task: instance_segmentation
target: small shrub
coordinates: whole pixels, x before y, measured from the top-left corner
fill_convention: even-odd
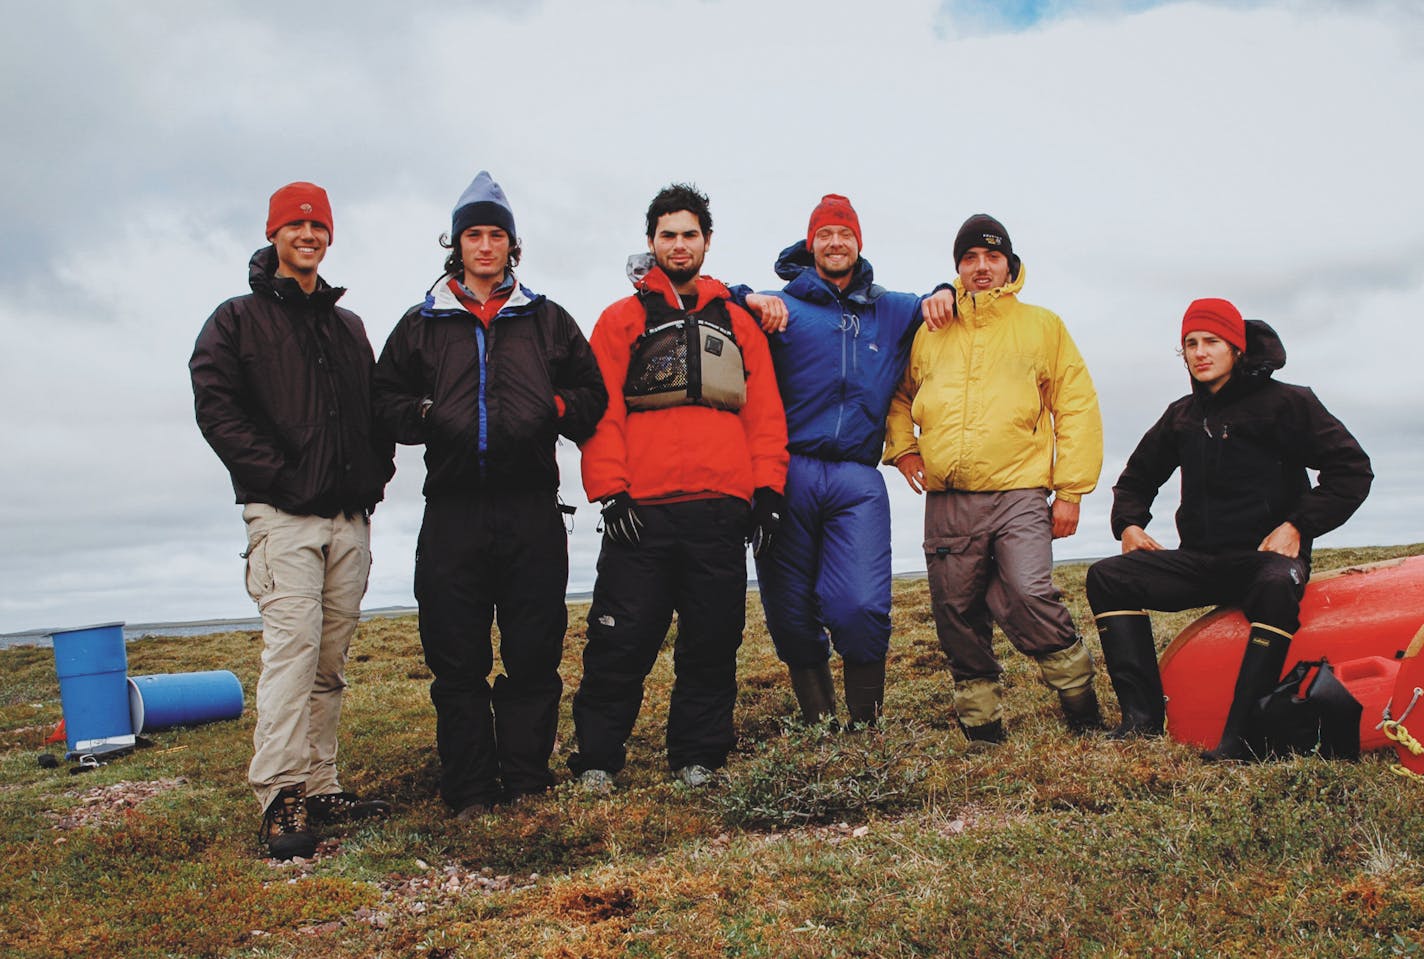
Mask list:
[[[874,812],[890,812],[904,808],[923,794],[926,762],[914,743],[921,726],[913,723],[888,723],[876,730],[839,734],[825,726],[787,730],[785,736],[767,743],[758,753],[731,771],[727,789],[712,798],[728,825],[751,827],[780,827],[863,818]]]

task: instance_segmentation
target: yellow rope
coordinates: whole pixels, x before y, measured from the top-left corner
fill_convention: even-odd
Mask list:
[[[1414,772],[1398,764],[1394,764],[1389,767],[1391,772],[1402,777],[1412,779],[1418,781],[1424,781],[1424,775]]]
[[[1387,720],[1381,724],[1381,728],[1386,738],[1398,743],[1414,755],[1424,754],[1424,747],[1399,721]]]

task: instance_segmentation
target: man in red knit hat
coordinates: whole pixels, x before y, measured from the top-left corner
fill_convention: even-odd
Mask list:
[[[229,472],[248,529],[246,586],[263,617],[262,669],[256,692],[257,721],[248,780],[264,813],[259,840],[275,858],[310,857],[315,849],[314,826],[388,814],[387,803],[362,799],[342,789],[336,770],[337,738],[348,646],[356,628],[370,567],[369,518],[394,470],[394,444],[377,431],[372,412],[373,353],[359,316],[335,305],[345,289],[330,286],[317,272],[335,232],[327,192],[313,183],[297,182],[282,187],[271,196],[265,234],[271,244],[255,252],[249,264],[250,293],[221,303],[200,331],[190,363],[198,426]]]
[[[1112,530],[1122,543],[1122,555],[1097,562],[1088,571],[1086,589],[1123,719],[1109,737],[1162,736],[1165,710],[1153,636],[1147,609],[1178,610],[1217,604],[1239,604],[1252,626],[1219,745],[1202,756],[1209,761],[1247,759],[1253,705],[1278,683],[1299,618],[1299,605],[1310,571],[1312,539],[1341,525],[1364,501],[1373,479],[1369,459],[1342,423],[1327,411],[1311,390],[1271,379],[1285,363],[1285,351],[1275,331],[1259,320],[1244,320],[1235,306],[1222,298],[1193,300],[1181,321],[1181,352],[1191,378],[1191,392],[1170,405],[1137,446],[1113,489]],[[1176,516],[1180,547],[1169,550],[1146,532],[1157,490],[1180,467],[1182,501]],[[1306,469],[1319,470],[1318,483],[1312,486]]]

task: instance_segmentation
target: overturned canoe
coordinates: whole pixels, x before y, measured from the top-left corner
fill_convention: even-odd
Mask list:
[[[1301,605],[1301,626],[1292,640],[1283,675],[1298,661],[1328,658],[1340,679],[1362,704],[1361,749],[1378,749],[1390,744],[1377,727],[1397,682],[1401,658],[1424,623],[1424,556],[1414,556],[1318,573],[1307,586]],[[1218,743],[1249,633],[1249,624],[1238,608],[1222,607],[1201,617],[1181,631],[1162,653],[1160,661],[1170,736],[1181,742],[1208,748]]]

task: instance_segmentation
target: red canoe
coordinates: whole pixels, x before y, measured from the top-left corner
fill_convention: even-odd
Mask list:
[[[1365,750],[1382,748],[1391,744],[1377,727],[1399,679],[1400,659],[1424,624],[1424,555],[1322,572],[1309,581],[1301,605],[1301,626],[1293,638],[1283,675],[1299,660],[1328,658],[1341,680],[1364,706],[1361,722],[1361,747]],[[1166,696],[1169,735],[1181,742],[1210,749],[1218,743],[1250,628],[1239,608],[1223,607],[1205,615],[1182,630],[1161,655],[1160,666]],[[1416,728],[1424,734],[1424,706],[1421,702]],[[1395,707],[1396,719],[1403,706]]]
[[[1383,731],[1396,746],[1401,767],[1416,776],[1424,776],[1424,625],[1421,626],[1400,660],[1398,675],[1391,700],[1387,707],[1387,721]]]

